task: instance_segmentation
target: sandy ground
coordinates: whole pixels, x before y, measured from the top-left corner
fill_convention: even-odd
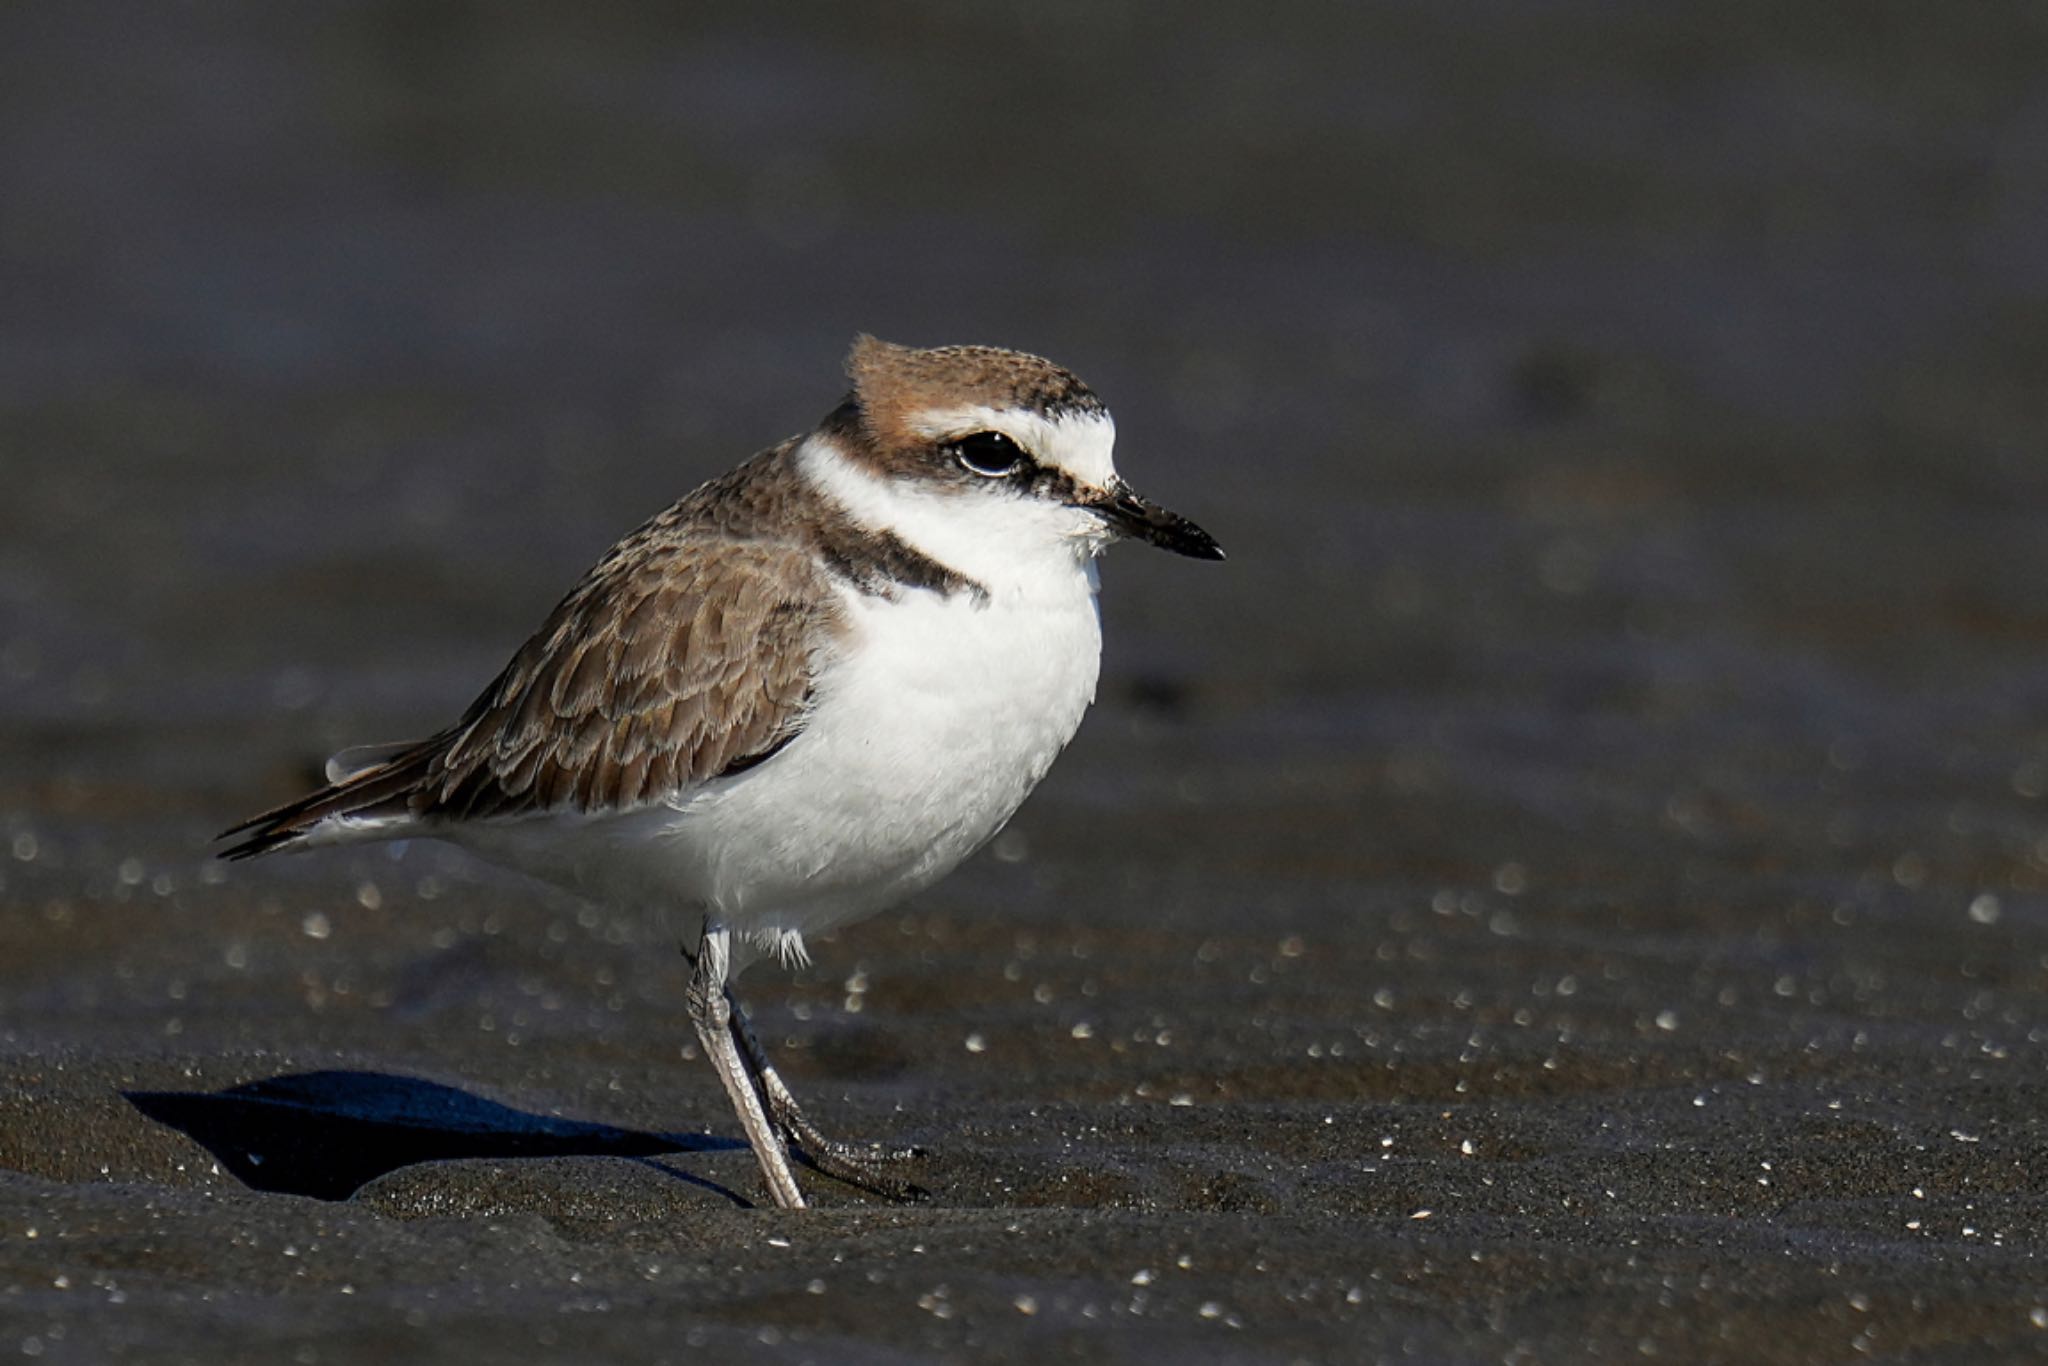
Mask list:
[[[0,17],[0,469],[0,1359],[341,1363],[397,1360],[1992,1361],[2048,1355],[2048,409],[2048,181],[2041,22],[2030,8],[1529,7],[1472,3],[1152,21],[1132,10],[922,12],[879,34],[825,9],[762,24],[652,6],[600,21],[520,8],[21,6]],[[841,1135],[920,1144],[925,1201],[893,1205],[804,1172],[818,1210],[774,1213],[681,1013],[683,969],[662,927],[527,886],[430,844],[218,865],[212,832],[298,789],[331,747],[431,730],[459,709],[603,545],[681,491],[830,407],[839,352],[859,328],[908,341],[984,340],[1048,351],[1093,379],[1118,410],[1126,474],[1213,529],[1234,555],[1219,568],[1121,548],[1106,562],[1104,692],[1073,748],[1002,839],[937,890],[745,979],[759,1027],[820,1122]]]

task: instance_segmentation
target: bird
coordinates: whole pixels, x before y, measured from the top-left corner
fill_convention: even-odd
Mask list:
[[[1114,421],[1100,397],[1069,370],[1035,355],[977,344],[918,349],[859,335],[847,355],[845,396],[819,423],[706,482],[617,542],[577,583],[454,723],[422,740],[345,749],[327,763],[327,785],[222,832],[224,859],[383,840],[433,838],[613,909],[664,914],[681,927],[688,1017],[730,1100],[776,1206],[804,1208],[791,1151],[820,1173],[885,1196],[923,1194],[897,1172],[920,1151],[829,1140],[812,1124],[754,1034],[734,988],[741,970],[766,957],[806,962],[806,939],[879,911],[935,883],[1000,831],[1074,735],[1097,690],[1101,651],[1097,556],[1123,538],[1212,562],[1225,554],[1207,531],[1135,492],[1113,465]]]

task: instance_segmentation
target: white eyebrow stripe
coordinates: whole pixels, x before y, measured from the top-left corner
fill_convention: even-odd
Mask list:
[[[908,426],[926,439],[942,441],[990,429],[1007,435],[1043,465],[1056,468],[1088,488],[1109,489],[1117,475],[1113,463],[1114,423],[1107,413],[1070,412],[1052,416],[1028,409],[994,408],[984,405],[963,405],[952,407],[924,409],[909,415]]]

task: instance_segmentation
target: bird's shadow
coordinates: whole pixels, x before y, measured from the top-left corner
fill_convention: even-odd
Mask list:
[[[445,1085],[392,1074],[336,1070],[277,1076],[214,1092],[126,1091],[121,1094],[147,1117],[184,1133],[209,1151],[227,1171],[253,1189],[339,1201],[386,1173],[412,1164],[452,1159],[569,1156],[649,1157],[680,1152],[724,1151],[743,1146],[739,1141],[700,1134],[659,1134],[523,1112]],[[679,1179],[710,1186],[701,1179],[663,1167]]]

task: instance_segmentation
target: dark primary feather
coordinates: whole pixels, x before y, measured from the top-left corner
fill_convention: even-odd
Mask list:
[[[761,761],[798,733],[809,697],[814,653],[840,621],[831,583],[804,544],[777,530],[821,502],[794,470],[786,443],[698,490],[621,541],[561,603],[455,725],[386,761],[225,832],[243,836],[222,857],[247,858],[291,842],[328,816],[413,817],[423,822],[630,809]]]

